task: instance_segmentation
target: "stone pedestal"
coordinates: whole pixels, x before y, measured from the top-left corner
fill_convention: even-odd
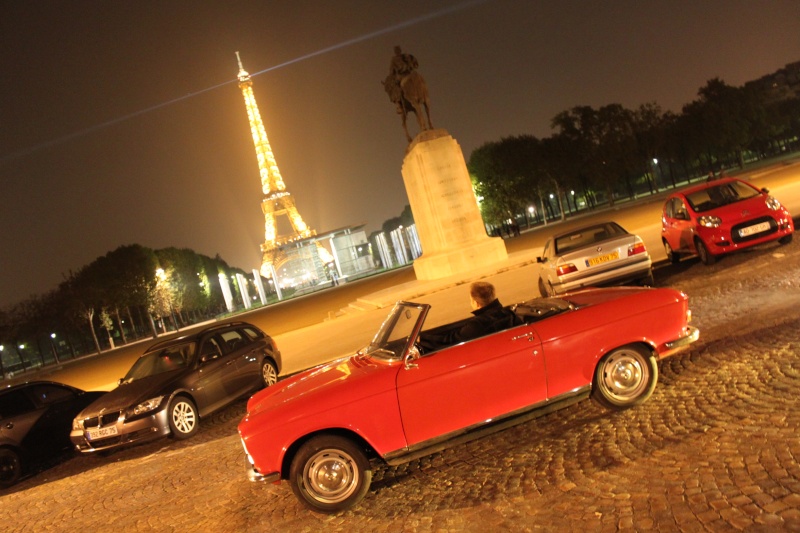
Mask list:
[[[495,264],[507,258],[507,251],[501,238],[487,236],[472,187],[462,151],[455,139],[443,128],[421,132],[410,145],[402,167],[402,173],[423,254],[413,262],[417,279],[424,280],[437,279]]]

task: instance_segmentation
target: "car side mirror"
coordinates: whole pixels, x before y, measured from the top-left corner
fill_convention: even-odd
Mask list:
[[[765,187],[763,188],[761,188],[761,190],[764,194],[768,194],[769,193],[769,189]]]
[[[537,257],[536,259],[537,263],[545,263],[546,261],[547,260],[543,257]]]
[[[406,370],[416,368],[418,368],[418,364],[413,361],[418,360],[421,354],[419,348],[414,344],[408,351],[404,359],[404,367]]]

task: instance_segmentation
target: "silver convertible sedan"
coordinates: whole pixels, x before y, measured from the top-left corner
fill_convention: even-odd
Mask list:
[[[538,284],[542,296],[551,296],[586,287],[639,282],[645,285],[654,285],[651,258],[642,239],[637,235],[629,233],[617,223],[609,221],[583,227],[553,236],[546,242],[542,257],[537,257],[537,262],[542,264]]]

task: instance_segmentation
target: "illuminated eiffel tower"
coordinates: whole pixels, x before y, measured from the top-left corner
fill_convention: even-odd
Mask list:
[[[237,53],[239,86],[244,97],[261,177],[262,189],[264,195],[261,205],[265,218],[265,242],[261,245],[262,257],[261,275],[269,278],[273,278],[273,272],[292,259],[283,246],[290,243],[313,236],[317,233],[308,227],[302,219],[289,192],[287,191],[268,140],[254,95],[250,75],[243,67],[238,50]],[[277,216],[287,216],[294,233],[279,236],[277,232]]]

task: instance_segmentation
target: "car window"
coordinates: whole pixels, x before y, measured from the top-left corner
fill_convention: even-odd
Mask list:
[[[694,211],[699,213],[713,209],[757,196],[761,193],[759,190],[743,182],[737,181],[733,181],[699,190],[687,195],[687,200]]]
[[[75,397],[73,391],[64,387],[50,384],[38,384],[30,387],[29,392],[30,392],[34,402],[39,406],[45,405],[56,402],[71,399]]]
[[[230,353],[239,349],[252,343],[251,339],[245,336],[237,330],[230,330],[220,333],[223,342],[224,353]]]
[[[6,393],[0,396],[0,419],[5,419],[20,415],[35,410],[35,406],[24,390],[17,389]]]
[[[609,238],[627,234],[627,233],[622,227],[615,223],[610,222],[580,229],[556,238],[555,243],[555,252],[559,255],[600,242]]]
[[[123,380],[125,382],[129,382],[146,377],[176,370],[187,367],[192,364],[194,355],[194,343],[189,343],[179,344],[166,347],[160,350],[144,354],[136,361]]]
[[[246,326],[240,330],[248,337],[253,340],[257,340],[263,338],[263,333],[255,328]]]

